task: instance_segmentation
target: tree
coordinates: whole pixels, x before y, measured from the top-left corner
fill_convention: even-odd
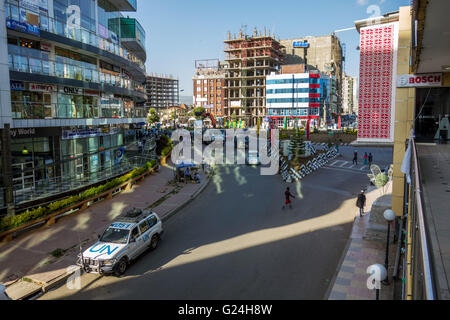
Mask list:
[[[289,144],[289,150],[290,154],[292,154],[295,160],[298,160],[301,156],[305,154],[305,150],[306,146],[302,135],[299,130],[296,130]]]
[[[149,114],[147,120],[149,124],[154,124],[159,122],[160,121],[160,117],[157,112],[155,108],[151,108],[149,111]]]
[[[206,111],[207,110],[203,107],[198,107],[193,110],[194,112],[194,116],[199,120],[203,119],[202,118],[202,116]]]
[[[235,122],[237,119],[236,111],[233,111],[232,115],[231,116],[232,121]]]

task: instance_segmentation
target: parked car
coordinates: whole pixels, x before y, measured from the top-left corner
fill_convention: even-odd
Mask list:
[[[78,256],[77,264],[84,269],[86,273],[109,274],[113,274],[117,276],[124,274],[129,264],[148,249],[155,250],[163,233],[162,222],[156,213],[147,210],[133,209],[118,218],[108,227],[95,244]]]

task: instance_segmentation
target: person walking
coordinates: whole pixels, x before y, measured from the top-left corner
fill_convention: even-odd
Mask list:
[[[369,167],[371,167],[373,162],[373,157],[372,153],[369,153],[368,159],[369,163]]]
[[[286,198],[285,205],[283,207],[284,210],[288,204],[290,208],[291,210],[292,208],[292,203],[290,199],[290,198],[294,198],[295,200],[295,196],[294,196],[290,193],[290,189],[288,186],[285,192],[285,200]]]
[[[354,165],[358,165],[358,153],[355,149],[354,153],[353,162]]]
[[[364,165],[368,165],[368,156],[367,151],[364,155],[363,159],[364,161]]]
[[[360,217],[363,217],[364,215],[364,210],[366,203],[366,199],[365,192],[363,189],[360,194],[358,196],[356,205],[360,210]]]

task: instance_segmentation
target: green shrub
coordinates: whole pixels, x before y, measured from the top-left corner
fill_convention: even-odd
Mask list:
[[[170,146],[166,146],[161,152],[161,156],[165,157],[165,156],[169,155],[172,150],[172,147]]]
[[[387,175],[381,173],[377,175],[376,178],[375,184],[377,188],[379,188],[383,187],[388,183],[389,179]]]

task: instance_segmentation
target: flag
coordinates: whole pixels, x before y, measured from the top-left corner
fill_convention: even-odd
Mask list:
[[[410,176],[411,168],[412,148],[412,144],[414,137],[414,131],[412,128],[410,135],[410,137],[408,147],[405,153],[401,169],[401,172],[405,174],[407,179],[408,184],[411,184],[411,174]]]

